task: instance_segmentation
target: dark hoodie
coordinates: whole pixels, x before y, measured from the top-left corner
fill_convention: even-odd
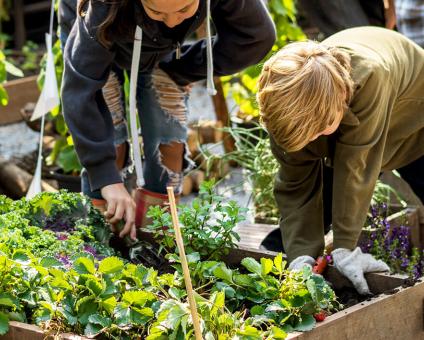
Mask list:
[[[130,70],[133,46],[133,36],[114,37],[112,47],[108,49],[101,45],[96,38],[96,27],[103,22],[108,10],[108,5],[100,1],[91,0],[84,17],[78,17],[73,26],[66,44],[64,55],[64,77],[62,85],[62,96],[64,116],[72,134],[80,161],[88,171],[91,189],[95,190],[111,184],[122,182],[115,164],[115,150],[113,142],[113,125],[109,112],[101,94],[101,90],[107,79],[110,67],[113,63],[126,70]],[[271,48],[276,38],[274,25],[264,5],[261,0],[211,0],[211,14],[217,34],[213,38],[213,54],[214,76],[221,76],[235,73],[261,60]],[[135,24],[141,27],[143,32],[140,72],[148,73],[158,64],[165,71],[180,85],[186,85],[192,82],[205,79],[207,74],[206,39],[190,44],[183,44],[185,39],[199,27],[206,18],[206,0],[200,0],[199,8],[194,16],[173,29],[171,36],[162,22],[152,20],[145,12],[140,0],[133,0]],[[61,26],[71,26],[74,16],[67,10],[75,4],[75,0],[62,0],[66,6],[61,19]],[[176,60],[175,53],[177,45],[181,45],[181,58]]]

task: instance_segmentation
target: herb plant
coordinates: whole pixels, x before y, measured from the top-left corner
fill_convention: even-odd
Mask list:
[[[252,189],[252,197],[255,209],[255,220],[260,223],[278,224],[279,213],[273,192],[274,179],[279,167],[279,165],[272,153],[269,139],[264,129],[259,124],[253,128],[240,128],[236,127],[223,129],[232,136],[235,141],[235,150],[222,155],[217,155],[210,152],[207,148],[203,148],[202,151],[209,164],[213,164],[214,160],[218,158],[225,161],[234,162],[245,169],[247,177]]]
[[[236,247],[236,241],[240,240],[239,236],[234,230],[237,224],[245,219],[241,214],[246,210],[241,208],[234,201],[224,202],[222,197],[216,194],[214,188],[214,181],[206,181],[201,184],[198,197],[194,199],[190,206],[179,206],[179,220],[181,224],[183,239],[187,253],[197,252],[202,260],[216,260],[227,254],[230,249]],[[168,253],[174,253],[176,249],[176,244],[174,240],[174,232],[170,215],[166,208],[152,207],[149,211],[147,216],[152,218],[152,224],[148,227],[154,231],[157,239],[163,249]]]

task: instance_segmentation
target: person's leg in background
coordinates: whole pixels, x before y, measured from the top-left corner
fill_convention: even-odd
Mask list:
[[[179,86],[161,69],[155,68],[151,75],[140,74],[139,78],[137,99],[143,143],[145,160],[143,166],[145,185],[143,189],[138,189],[136,197],[137,211],[136,222],[137,226],[143,226],[147,224],[146,213],[149,207],[153,205],[163,205],[168,202],[167,187],[171,186],[178,197],[182,190],[183,174],[193,166],[186,143],[187,135],[187,116],[188,110],[187,103],[188,95],[186,90]]]
[[[417,196],[421,201],[424,205],[424,156],[421,156],[420,158],[401,168],[397,169],[400,175],[410,186],[412,190]]]

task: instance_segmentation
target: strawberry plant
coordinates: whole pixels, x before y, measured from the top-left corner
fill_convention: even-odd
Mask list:
[[[100,214],[92,208],[89,201],[81,195],[61,192],[55,194],[43,193],[31,200],[12,201],[0,195],[0,335],[7,333],[9,320],[38,324],[48,333],[71,332],[93,338],[122,339],[191,339],[194,333],[178,256],[172,252],[167,256],[176,269],[160,275],[156,269],[130,263],[118,257],[107,245],[108,238],[104,236],[103,243],[96,241],[95,234],[101,230],[107,237],[109,228]],[[324,310],[330,312],[337,306],[333,292],[323,279],[306,269],[302,272],[289,272],[281,254],[274,259],[262,259],[258,262],[251,258],[243,259],[240,269],[231,269],[219,261],[220,247],[233,247],[236,236],[233,228],[240,219],[240,209],[233,203],[226,203],[213,193],[213,184],[207,182],[202,189],[202,195],[192,206],[179,208],[185,228],[197,235],[201,242],[187,237],[190,251],[188,258],[193,280],[204,339],[284,339],[290,330],[310,330],[315,324],[315,315]],[[162,246],[174,252],[170,229],[162,231],[169,217],[163,210],[151,210],[157,213],[152,228],[166,235],[162,240],[170,241]],[[217,239],[209,242],[206,236]]]

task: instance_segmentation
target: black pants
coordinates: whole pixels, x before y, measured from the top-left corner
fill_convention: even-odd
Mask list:
[[[374,26],[385,26],[384,9],[384,5],[383,0],[299,0],[300,7],[305,13],[305,17],[309,20],[311,24],[317,27],[325,36],[329,36],[339,31],[352,27],[373,25]]]
[[[424,155],[422,157],[401,168],[397,169],[400,175],[410,186],[413,191],[418,197],[424,205]],[[332,202],[333,180],[333,169],[328,167],[324,166],[323,176],[323,180],[324,186],[323,185],[324,224],[326,232],[329,230],[331,224],[332,218]]]

